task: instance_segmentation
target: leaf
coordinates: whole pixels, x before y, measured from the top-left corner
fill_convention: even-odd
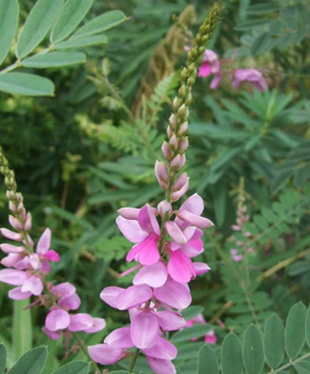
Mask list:
[[[271,1],[270,2],[262,3],[250,6],[246,9],[246,12],[249,14],[262,14],[267,13],[278,10],[280,9],[279,5],[275,2]]]
[[[52,374],[88,374],[90,369],[90,364],[86,362],[82,361],[75,361],[67,364],[52,372]]]
[[[89,46],[101,44],[105,44],[109,41],[105,35],[96,35],[94,36],[90,36],[82,38],[79,38],[72,40],[65,41],[54,45],[54,48],[58,50],[76,48],[88,47]]]
[[[243,357],[245,369],[248,374],[260,374],[264,366],[264,359],[263,344],[261,334],[257,327],[253,325],[247,328],[245,332],[243,343]]]
[[[268,364],[272,369],[276,369],[283,361],[285,349],[284,344],[284,328],[283,323],[281,319],[278,315],[274,315],[269,317],[265,324],[264,335],[264,347],[265,357]]]
[[[222,374],[243,374],[243,367],[241,349],[241,344],[239,339],[234,333],[230,333],[230,334],[226,336],[222,344],[221,353],[222,370]]]
[[[71,34],[84,18],[88,12],[92,5],[94,0],[67,0],[61,11],[61,12],[51,32],[50,41],[54,44],[63,40],[69,35]]]
[[[198,361],[198,373],[196,374],[205,374],[206,372],[209,374],[219,374],[219,369],[218,360],[213,350],[208,345],[204,345],[200,350],[199,352]]]
[[[71,36],[70,40],[87,36],[90,36],[110,29],[125,21],[126,17],[123,12],[116,10],[112,11],[109,11],[95,18],[87,23],[74,34]]]
[[[48,79],[37,75],[25,73],[12,72],[0,75],[0,89],[1,91],[13,94],[18,94],[28,96],[53,96],[54,92],[54,86],[52,82]]]
[[[4,372],[6,365],[6,359],[7,353],[6,346],[4,344],[0,344],[0,374],[4,374]]]
[[[0,66],[8,54],[10,49],[16,33],[18,25],[19,13],[19,4],[17,0],[2,0],[0,3],[0,47],[1,45],[0,52]]]
[[[79,52],[48,52],[50,53],[40,55],[36,55],[28,58],[22,61],[22,66],[26,67],[35,68],[46,68],[66,66],[83,63],[87,62],[86,61],[86,54]]]
[[[214,202],[214,206],[217,226],[221,226],[223,225],[225,221],[225,217],[227,201],[227,188],[225,184],[221,182],[215,186],[215,188],[217,192],[215,195]]]
[[[292,5],[290,5],[285,8],[281,9],[280,14],[282,18],[283,22],[287,28],[294,30],[296,26],[296,20],[295,16],[297,12],[297,10],[296,6]]]
[[[199,342],[194,342],[190,341],[190,342],[180,347],[178,347],[178,353],[177,357],[179,361],[180,360],[194,359],[198,360],[199,351],[205,344],[205,343],[201,341]]]
[[[63,0],[38,0],[32,9],[26,21],[23,29],[19,37],[17,44],[16,54],[19,59],[22,59],[35,49],[40,42],[42,41],[53,24],[63,4]]]
[[[109,372],[109,374],[130,374],[128,371],[120,370],[116,371]]]
[[[171,341],[174,342],[188,341],[194,338],[199,338],[205,336],[207,332],[211,329],[211,326],[207,324],[205,325],[198,324],[196,325],[177,332],[172,336]]]
[[[44,347],[37,347],[21,356],[15,365],[9,370],[7,374],[41,374],[45,364],[47,356],[47,349]]]
[[[253,56],[257,56],[267,52],[271,50],[275,45],[275,41],[271,38],[271,36],[269,32],[264,32],[255,39],[251,47],[251,52]]]
[[[296,304],[291,308],[286,321],[285,334],[285,346],[288,357],[292,360],[296,358],[299,354],[303,347],[305,342],[305,323],[307,310],[304,304],[300,302]]]
[[[260,27],[264,25],[268,24],[272,22],[271,20],[261,19],[256,19],[258,20],[253,20],[245,21],[239,24],[234,28],[239,31],[251,30],[256,27]]]
[[[32,349],[32,330],[31,309],[25,310],[23,309],[28,306],[30,302],[29,298],[24,300],[14,301],[13,319],[12,344],[14,348],[15,357],[19,357],[23,354]]]
[[[302,361],[304,362],[299,362],[295,364],[294,363],[294,368],[296,369],[299,374],[310,374],[310,362]]]
[[[305,323],[306,335],[306,341],[310,349],[310,304],[307,310]]]
[[[182,311],[182,314],[183,316],[186,320],[190,320],[202,313],[204,308],[202,306],[198,306],[194,305],[196,306],[191,306]]]

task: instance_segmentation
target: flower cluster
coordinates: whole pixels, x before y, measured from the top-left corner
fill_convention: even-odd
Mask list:
[[[203,63],[200,68],[198,72],[198,77],[208,77],[211,75],[215,75],[210,85],[210,89],[216,89],[219,85],[221,78],[222,78],[221,63],[218,56],[214,51],[206,49],[204,53],[203,59]],[[257,90],[261,91],[265,91],[268,87],[267,83],[263,76],[261,72],[256,69],[252,68],[246,69],[239,69],[235,70],[234,74],[234,78],[232,84],[233,89],[237,89],[242,82],[246,81],[251,83]]]
[[[48,310],[43,330],[50,339],[60,339],[62,332],[69,337],[71,332],[83,331],[90,333],[101,331],[105,326],[105,319],[96,318],[84,313],[72,314],[68,312],[80,308],[81,301],[74,286],[68,282],[55,285],[46,279],[51,269],[50,262],[58,262],[60,258],[57,252],[51,249],[51,229],[46,229],[41,236],[36,246],[30,236],[32,224],[31,214],[26,212],[23,201],[23,196],[16,191],[16,185],[14,173],[10,169],[0,147],[0,171],[5,177],[5,182],[8,187],[7,195],[10,209],[9,222],[13,230],[0,228],[1,235],[12,242],[0,244],[0,248],[6,255],[1,261],[2,265],[7,268],[0,271],[0,281],[17,287],[9,291],[9,298],[16,300],[23,300],[33,296],[38,297],[29,307],[36,305],[44,305]]]

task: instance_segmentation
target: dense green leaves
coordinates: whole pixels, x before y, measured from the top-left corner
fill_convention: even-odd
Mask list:
[[[292,360],[296,358],[302,349],[304,345],[305,341],[305,327],[306,313],[307,311],[305,306],[302,302],[294,305],[290,311],[286,321],[285,332],[285,346],[288,357]]]
[[[248,374],[260,374],[263,368],[264,364],[264,358],[262,337],[260,332],[256,326],[253,325],[248,327],[245,333],[243,341],[243,357],[245,369]]]
[[[4,344],[0,344],[0,374],[4,374],[4,372],[6,365],[6,359],[7,353],[6,348]]]
[[[8,52],[10,49],[17,30],[18,25],[19,11],[19,4],[17,0],[0,0],[0,60],[0,66],[8,54]]]
[[[46,54],[38,55],[27,58],[22,62],[22,66],[33,68],[53,68],[57,67],[73,65],[87,62],[86,61],[86,57],[84,53],[78,52],[50,52]]]
[[[265,324],[264,335],[264,343],[265,357],[268,364],[272,369],[276,369],[280,365],[283,360],[285,351],[284,342],[284,328],[283,323],[279,316],[273,315],[267,319]]]
[[[69,363],[54,371],[53,372],[52,374],[88,374],[90,369],[90,364],[86,362],[80,361],[74,361],[70,363]]]
[[[208,374],[217,374],[219,373],[219,369],[218,360],[214,352],[209,345],[205,345],[200,349],[198,359],[198,373],[196,374],[204,374],[208,371]]]
[[[125,21],[126,17],[123,12],[116,10],[107,12],[100,16],[92,20],[87,23],[75,33],[72,35],[71,39],[80,38],[93,35],[110,29]]]
[[[44,347],[37,347],[21,356],[17,362],[8,372],[8,374],[41,374],[43,370],[46,361],[47,355],[47,349]]]
[[[61,12],[51,32],[50,41],[55,44],[63,40],[74,31],[74,30],[86,15],[92,5],[94,0],[67,0],[61,11]]]
[[[10,73],[0,75],[0,90],[8,93],[29,96],[52,96],[54,92],[54,85],[50,80],[37,75],[25,73],[10,72]]]
[[[36,47],[43,39],[53,24],[63,4],[64,0],[38,0],[29,15],[26,21],[23,29],[20,35],[18,40],[16,52],[19,59],[23,58],[33,51]]]
[[[221,354],[222,374],[242,374],[243,370],[242,353],[241,348],[241,344],[239,338],[235,334],[231,333],[226,336],[222,344],[221,350]]]

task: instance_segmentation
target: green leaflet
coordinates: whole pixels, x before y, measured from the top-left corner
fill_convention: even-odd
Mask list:
[[[288,316],[286,321],[285,332],[285,346],[288,357],[292,360],[296,358],[299,354],[304,346],[305,340],[305,323],[307,310],[304,304],[300,302],[300,303],[294,305],[291,309]]]
[[[242,374],[243,370],[242,356],[241,351],[241,344],[239,338],[235,334],[231,333],[226,336],[222,344],[221,351],[222,374]]]
[[[0,47],[1,45],[0,52],[0,66],[8,54],[10,49],[16,33],[18,25],[19,13],[19,4],[17,0],[1,0],[0,3]]]
[[[40,374],[43,370],[46,361],[47,355],[47,349],[44,347],[38,347],[28,352],[21,356],[15,365],[9,370],[7,374]]]
[[[13,94],[18,94],[28,96],[53,96],[54,92],[54,86],[52,82],[48,79],[37,75],[25,73],[10,72],[10,73],[0,75],[0,89],[1,91]]]
[[[243,357],[245,369],[248,374],[260,374],[264,366],[264,357],[262,337],[260,332],[256,326],[252,325],[246,329],[243,341]]]
[[[310,347],[310,305],[307,310],[305,324],[306,332],[305,336],[306,334],[306,341],[309,347]]]
[[[218,360],[214,352],[209,345],[205,345],[200,349],[199,353],[198,362],[198,374],[204,374],[208,371],[208,374],[219,374],[219,369]]]
[[[63,4],[64,0],[38,0],[31,11],[26,21],[23,29],[19,37],[17,44],[16,54],[19,59],[23,58],[33,51],[44,38],[49,30],[52,26]]]
[[[116,10],[114,11],[110,11],[103,14],[90,21],[87,23],[75,33],[74,33],[70,39],[81,38],[81,37],[90,36],[110,29],[125,21],[126,17],[123,12]]]
[[[282,362],[284,357],[285,350],[284,345],[284,328],[283,323],[279,316],[275,315],[269,317],[265,324],[264,335],[264,343],[265,357],[268,364],[272,369],[276,369]]]
[[[101,44],[105,44],[109,41],[105,35],[95,35],[93,36],[88,36],[83,38],[79,38],[71,40],[70,39],[66,41],[55,44],[54,48],[57,50],[61,50],[75,48],[80,48]]]
[[[48,52],[50,53],[40,55],[36,55],[28,58],[22,61],[22,66],[33,68],[48,68],[66,66],[78,64],[86,62],[86,54],[79,52]]]
[[[6,365],[6,360],[7,352],[6,348],[4,344],[0,344],[0,374],[4,374],[4,372]]]
[[[73,361],[75,362],[71,362],[52,372],[52,374],[88,374],[90,369],[90,364],[86,362],[82,361]]]
[[[202,325],[198,324],[196,325],[177,332],[172,336],[171,341],[175,343],[176,342],[187,341],[191,339],[196,338],[203,337],[211,328],[211,326],[206,324],[207,325]]]
[[[56,43],[61,41],[65,39],[69,35],[70,35],[83,19],[88,12],[92,5],[94,0],[67,0],[61,11],[61,12],[51,32],[50,39],[51,43]]]

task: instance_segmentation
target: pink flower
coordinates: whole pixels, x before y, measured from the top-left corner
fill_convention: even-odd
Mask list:
[[[220,60],[219,62],[218,56],[216,53],[211,50],[206,49],[204,53],[203,61],[203,65],[200,68],[198,72],[198,77],[207,77],[213,74],[214,76],[213,80],[211,82],[210,88],[215,90],[218,86],[221,79]]]
[[[241,253],[240,255],[237,249],[232,249],[231,248],[230,253],[234,261],[238,262],[242,261],[242,260],[244,256]]]
[[[215,334],[214,330],[210,330],[210,332],[209,330],[205,336],[204,341],[209,344],[216,344],[217,340],[217,336]]]
[[[157,245],[158,239],[160,235],[160,229],[156,217],[157,210],[146,204],[139,212],[137,218],[133,219],[127,219],[120,215],[116,220],[117,225],[124,236],[130,241],[136,244],[129,252],[126,258],[127,261],[131,261],[134,259],[144,265],[153,265],[158,262],[160,256]],[[128,218],[128,213],[126,215]]]
[[[268,86],[266,81],[260,71],[250,68],[252,69],[237,69],[235,72],[235,79],[232,84],[233,88],[236,89],[238,88],[242,81],[248,81],[252,83],[255,88],[262,92],[263,91],[267,90]]]

